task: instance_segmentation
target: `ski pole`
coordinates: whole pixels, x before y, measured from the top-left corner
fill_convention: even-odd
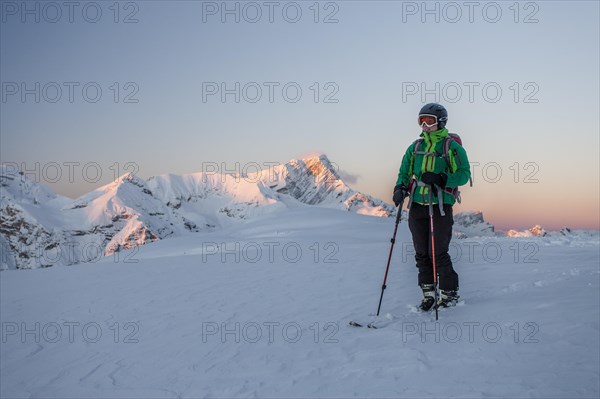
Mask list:
[[[379,316],[382,302],[383,295],[386,288],[386,283],[390,264],[393,250],[395,242],[396,235],[399,223],[400,223],[402,210],[404,198],[397,209],[397,214],[393,236],[391,240],[391,245],[389,254],[386,268],[380,297],[377,312],[377,316]]]
[[[434,186],[430,184],[429,189],[429,214],[430,222],[431,244],[431,248],[433,269],[434,289],[434,293],[436,321],[438,320],[438,283],[436,266],[435,251],[434,229],[433,216],[432,191]]]

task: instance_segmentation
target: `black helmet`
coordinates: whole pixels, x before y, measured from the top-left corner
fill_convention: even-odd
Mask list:
[[[448,118],[448,113],[446,109],[442,105],[435,103],[428,103],[422,107],[419,113],[419,116],[424,115],[432,115],[436,116],[438,125],[438,129],[444,128],[447,122]]]

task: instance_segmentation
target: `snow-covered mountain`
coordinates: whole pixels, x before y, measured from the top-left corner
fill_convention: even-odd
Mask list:
[[[105,256],[119,251],[161,239],[187,231],[198,231],[196,224],[188,220],[162,201],[154,196],[149,189],[146,181],[128,173],[114,182],[99,188],[79,198],[69,207],[65,209],[65,213],[76,215],[75,219],[79,221],[78,228],[73,233],[77,235],[86,235],[95,238],[95,242],[103,248]]]
[[[321,155],[301,160],[293,160],[283,165],[276,166],[268,173],[261,173],[260,179],[268,188],[282,194],[286,194],[305,204],[323,206],[347,210],[361,214],[386,217],[392,215],[395,211],[394,207],[380,200],[353,190],[342,180],[335,168],[325,155]]]
[[[586,246],[592,243],[598,244],[600,241],[600,230],[594,230],[572,229],[568,227],[565,227],[557,231],[547,231],[537,224],[531,228],[523,231],[509,230],[506,234],[507,237],[518,238],[542,238],[544,241],[553,245],[565,245],[572,246],[577,245],[582,246]]]
[[[61,207],[70,202],[69,198],[59,196],[43,186],[32,181],[19,171],[0,164],[0,269],[13,268],[29,268],[50,266],[53,262],[44,260],[40,261],[40,254],[48,255],[46,257],[56,259],[55,253],[61,242],[65,241],[65,235],[62,228]]]
[[[334,167],[324,154],[290,162],[252,176],[235,176],[224,174],[196,173],[179,176],[168,174],[152,177],[146,181],[132,174],[125,174],[115,181],[73,200],[56,195],[47,188],[30,180],[17,170],[3,166],[1,176],[2,188],[0,209],[2,257],[0,269],[45,267],[57,264],[67,265],[88,261],[97,261],[100,257],[172,236],[224,227],[236,222],[291,207],[310,205],[340,209],[361,214],[386,217],[394,214],[394,207],[380,200],[353,190],[342,181]]]
[[[484,220],[483,213],[480,211],[473,211],[469,212],[465,212],[454,214],[454,224],[453,228],[455,235],[459,238],[490,236],[495,236],[495,231],[493,225]]]
[[[540,225],[536,225],[525,231],[519,231],[512,229],[506,232],[506,236],[511,237],[543,237],[547,235],[547,233]]]
[[[600,236],[600,230],[592,230],[572,229],[568,227],[564,227],[558,231],[553,231],[547,232],[547,236],[554,238],[574,238],[586,240],[597,240]]]

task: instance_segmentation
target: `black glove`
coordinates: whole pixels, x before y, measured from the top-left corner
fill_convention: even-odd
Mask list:
[[[393,201],[396,207],[402,202],[407,195],[407,188],[404,184],[399,184],[394,187],[393,197]]]
[[[443,190],[446,186],[446,185],[448,177],[445,173],[441,173],[426,172],[421,175],[421,181],[426,184],[440,186]]]

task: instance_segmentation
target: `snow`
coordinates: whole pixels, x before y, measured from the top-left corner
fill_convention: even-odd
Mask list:
[[[349,327],[350,319],[368,319],[376,309],[395,219],[371,217],[324,207],[297,206],[266,213],[219,229],[174,237],[111,255],[94,263],[29,270],[8,270],[0,273],[0,318],[2,323],[0,396],[5,397],[531,397],[599,397],[600,348],[599,343],[600,260],[598,235],[572,237],[562,234],[558,246],[549,238],[480,237],[454,241],[451,249],[460,278],[461,303],[456,308],[441,311],[438,323],[432,314],[415,314],[409,308],[421,300],[406,221],[401,222],[382,307],[382,318],[393,322],[379,330]]]

